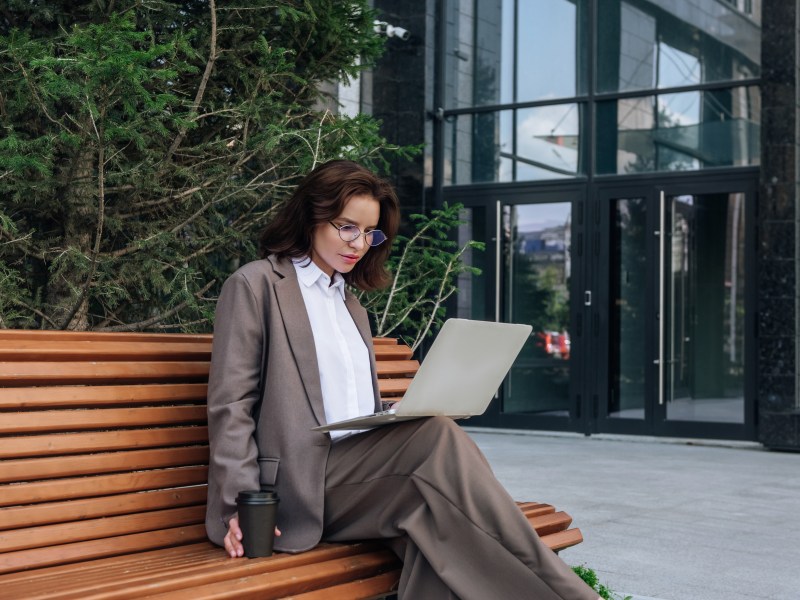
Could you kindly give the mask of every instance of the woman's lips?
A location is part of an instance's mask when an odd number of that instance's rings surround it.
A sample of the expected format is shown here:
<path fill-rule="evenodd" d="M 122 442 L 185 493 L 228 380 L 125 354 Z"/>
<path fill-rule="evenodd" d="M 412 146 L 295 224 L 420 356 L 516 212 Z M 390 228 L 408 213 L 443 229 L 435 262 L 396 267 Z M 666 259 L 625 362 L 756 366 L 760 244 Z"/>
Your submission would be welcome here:
<path fill-rule="evenodd" d="M 354 264 L 358 261 L 360 257 L 357 255 L 340 255 L 345 262 L 349 264 Z"/>

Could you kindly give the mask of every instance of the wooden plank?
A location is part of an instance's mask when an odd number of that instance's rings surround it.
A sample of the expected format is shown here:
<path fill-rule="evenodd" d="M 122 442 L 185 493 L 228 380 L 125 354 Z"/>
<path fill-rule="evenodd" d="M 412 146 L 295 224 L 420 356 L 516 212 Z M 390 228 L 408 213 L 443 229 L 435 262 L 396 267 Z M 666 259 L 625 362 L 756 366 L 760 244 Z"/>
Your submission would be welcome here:
<path fill-rule="evenodd" d="M 387 345 L 398 344 L 398 338 L 375 337 L 373 340 L 373 346 L 382 345 Z"/>
<path fill-rule="evenodd" d="M 546 544 L 551 550 L 557 552 L 578 544 L 582 542 L 583 538 L 580 529 L 575 528 L 546 535 L 541 537 L 542 542 Z"/>
<path fill-rule="evenodd" d="M 88 498 L 149 490 L 203 484 L 207 482 L 208 466 L 196 466 L 112 474 L 87 477 L 68 478 L 0 486 L 0 506 L 13 506 L 21 504 L 31 504 Z M 0 529 L 5 524 L 0 519 Z"/>
<path fill-rule="evenodd" d="M 198 524 L 161 530 L 87 541 L 5 553 L 0 554 L 0 574 L 105 557 L 122 555 L 134 552 L 204 541 L 207 537 L 204 525 Z"/>
<path fill-rule="evenodd" d="M 537 532 L 540 537 L 568 529 L 569 525 L 573 522 L 571 516 L 564 512 L 559 511 L 554 513 L 540 516 L 528 517 L 528 520 Z"/>
<path fill-rule="evenodd" d="M 387 549 L 374 552 L 317 563 L 310 569 L 306 566 L 283 569 L 260 576 L 240 577 L 236 579 L 158 594 L 139 596 L 153 600 L 195 600 L 200 597 L 206 600 L 220 600 L 224 599 L 239 600 L 271 600 L 284 598 L 288 595 L 324 588 L 354 580 L 374 576 L 396 564 L 397 557 Z"/>
<path fill-rule="evenodd" d="M 380 345 L 374 347 L 376 361 L 395 360 L 406 360 L 411 358 L 413 354 L 410 348 L 405 345 Z"/>
<path fill-rule="evenodd" d="M 370 578 L 355 581 L 315 591 L 287 596 L 283 600 L 368 600 L 379 597 L 385 594 L 397 591 L 401 572 L 398 568 Z"/>
<path fill-rule="evenodd" d="M 52 525 L 27 529 L 0 531 L 0 553 L 50 547 L 60 544 L 65 544 L 161 530 L 173 527 L 191 525 L 204 522 L 205 514 L 205 505 L 171 509 Z"/>
<path fill-rule="evenodd" d="M 4 461 L 0 470 L 0 483 L 25 481 L 30 482 L 39 480 L 114 472 L 194 465 L 207 465 L 209 458 L 208 445 L 196 445 L 194 446 L 100 453 L 72 456 L 40 457 Z M 207 444 L 207 439 L 196 443 Z"/>
<path fill-rule="evenodd" d="M 399 395 L 403 395 L 407 390 L 413 378 L 407 377 L 409 378 L 394 378 L 390 379 L 386 378 L 382 378 L 378 380 L 379 390 L 381 396 Z"/>
<path fill-rule="evenodd" d="M 16 341 L 56 341 L 65 342 L 88 341 L 114 341 L 131 343 L 152 342 L 172 342 L 206 344 L 210 343 L 213 338 L 212 334 L 151 333 L 133 332 L 64 331 L 52 330 L 25 330 L 3 329 L 0 332 L 0 343 Z"/>
<path fill-rule="evenodd" d="M 63 340 L 17 340 L 13 343 L 0 344 L 0 361 L 26 362 L 31 361 L 90 361 L 94 360 L 115 361 L 203 360 L 208 361 L 211 356 L 211 341 L 200 343 L 169 341 L 139 341 L 134 343 L 126 341 L 71 341 L 67 343 Z"/>
<path fill-rule="evenodd" d="M 419 362 L 415 360 L 405 360 L 401 361 L 380 361 L 376 363 L 377 373 L 379 377 L 402 375 L 413 375 L 419 368 Z"/>
<path fill-rule="evenodd" d="M 0 509 L 0 531 L 31 527 L 37 527 L 74 521 L 129 514 L 196 505 L 200 505 L 205 509 L 206 497 L 206 484 L 194 486 L 123 494 L 101 497 L 24 506 L 16 506 Z"/>
<path fill-rule="evenodd" d="M 39 435 L 0 438 L 0 459 L 67 454 L 77 454 L 91 452 L 104 452 L 123 449 L 170 446 L 205 443 L 209 439 L 206 426 L 137 430 Z"/>
<path fill-rule="evenodd" d="M 171 361 L 142 361 L 133 363 L 121 362 L 0 362 L 0 385 L 15 386 L 60 384 L 58 385 L 93 383 L 91 384 L 110 383 L 118 384 L 140 382 L 144 383 L 167 382 L 183 379 L 208 379 L 209 363 L 205 361 L 193 362 Z"/>
<path fill-rule="evenodd" d="M 205 406 L 190 405 L 186 406 L 119 408 L 41 411 L 21 413 L 6 413 L 0 421 L 0 434 L 40 433 L 47 432 L 119 428 L 120 426 L 131 427 L 163 426 L 183 424 L 205 424 L 207 417 L 207 411 Z"/>
<path fill-rule="evenodd" d="M 19 575 L 0 577 L 3 589 L 27 594 L 24 600 L 107 600 L 123 598 L 137 598 L 149 594 L 160 593 L 244 577 L 263 576 L 278 570 L 297 567 L 313 568 L 318 563 L 375 551 L 376 545 L 357 544 L 322 544 L 311 550 L 298 554 L 276 554 L 271 557 L 250 560 L 230 559 L 222 549 L 209 545 L 194 545 L 148 552 L 136 555 L 137 560 L 133 562 L 130 557 L 115 557 L 83 563 L 84 568 L 68 565 L 41 570 L 30 574 L 30 579 L 20 580 Z M 54 595 L 53 588 L 60 590 Z"/>
<path fill-rule="evenodd" d="M 205 402 L 207 394 L 207 383 L 178 383 L 176 384 L 154 384 L 91 386 L 11 387 L 0 388 L 0 409 L 72 407 L 86 407 L 112 405 L 173 403 L 174 402 Z"/>

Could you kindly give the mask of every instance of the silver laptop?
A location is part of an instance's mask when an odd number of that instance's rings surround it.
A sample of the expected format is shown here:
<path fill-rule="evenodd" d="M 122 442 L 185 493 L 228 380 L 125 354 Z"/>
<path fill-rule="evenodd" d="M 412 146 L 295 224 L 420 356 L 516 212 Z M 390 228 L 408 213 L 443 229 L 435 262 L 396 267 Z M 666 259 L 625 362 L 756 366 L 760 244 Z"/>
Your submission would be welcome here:
<path fill-rule="evenodd" d="M 460 319 L 449 319 L 445 323 L 425 357 L 401 401 L 393 408 L 377 413 L 315 427 L 313 431 L 359 430 L 422 417 L 442 415 L 457 419 L 483 414 L 533 329 L 530 325 L 500 323 Z"/>

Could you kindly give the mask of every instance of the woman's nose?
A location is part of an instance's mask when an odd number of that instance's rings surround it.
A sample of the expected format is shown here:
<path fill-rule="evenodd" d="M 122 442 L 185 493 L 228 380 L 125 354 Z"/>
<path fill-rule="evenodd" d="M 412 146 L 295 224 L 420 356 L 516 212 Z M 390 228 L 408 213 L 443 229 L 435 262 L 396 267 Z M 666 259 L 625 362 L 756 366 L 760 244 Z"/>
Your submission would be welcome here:
<path fill-rule="evenodd" d="M 359 235 L 353 240 L 349 242 L 349 245 L 354 248 L 359 250 L 363 248 L 365 244 L 366 243 L 363 235 Z"/>

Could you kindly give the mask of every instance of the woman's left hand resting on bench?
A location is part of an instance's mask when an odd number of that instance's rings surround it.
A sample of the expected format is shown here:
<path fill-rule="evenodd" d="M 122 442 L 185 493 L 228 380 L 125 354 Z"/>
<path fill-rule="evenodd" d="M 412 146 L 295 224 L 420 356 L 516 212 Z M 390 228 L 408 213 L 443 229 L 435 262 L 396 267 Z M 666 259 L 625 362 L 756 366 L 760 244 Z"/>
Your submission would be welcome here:
<path fill-rule="evenodd" d="M 238 515 L 235 515 L 230 519 L 227 533 L 224 539 L 224 545 L 225 549 L 232 558 L 242 557 L 244 554 L 244 549 L 241 541 L 242 539 L 242 534 L 241 529 L 238 523 Z M 275 536 L 281 536 L 281 532 L 276 526 L 275 531 Z"/>

